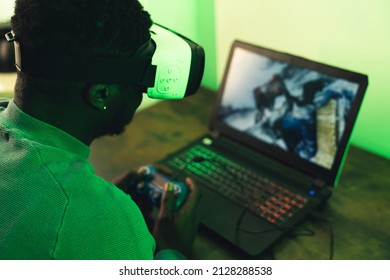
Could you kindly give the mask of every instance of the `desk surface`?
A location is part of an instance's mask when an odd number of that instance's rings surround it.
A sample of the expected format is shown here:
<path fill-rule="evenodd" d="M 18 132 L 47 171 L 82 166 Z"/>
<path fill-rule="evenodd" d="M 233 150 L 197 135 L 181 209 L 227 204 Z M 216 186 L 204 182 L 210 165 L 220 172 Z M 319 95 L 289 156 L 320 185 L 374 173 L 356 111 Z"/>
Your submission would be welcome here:
<path fill-rule="evenodd" d="M 390 209 L 388 205 L 390 201 L 390 161 L 356 147 L 352 146 L 349 151 L 339 183 L 332 196 L 320 213 L 329 221 L 325 223 L 318 219 L 308 218 L 299 225 L 315 232 L 314 236 L 286 236 L 279 240 L 258 258 L 263 259 L 329 259 L 331 242 L 330 229 L 334 235 L 333 259 L 390 259 Z M 119 174 L 146 164 L 155 162 L 200 136 L 206 132 L 209 119 L 216 97 L 215 93 L 201 88 L 196 95 L 179 101 L 164 101 L 137 113 L 133 121 L 124 134 L 116 137 L 105 137 L 95 141 L 92 146 L 90 159 L 95 168 L 97 174 L 108 180 Z M 201 259 L 243 259 L 248 258 L 206 228 L 201 227 L 194 244 L 194 258 Z"/>

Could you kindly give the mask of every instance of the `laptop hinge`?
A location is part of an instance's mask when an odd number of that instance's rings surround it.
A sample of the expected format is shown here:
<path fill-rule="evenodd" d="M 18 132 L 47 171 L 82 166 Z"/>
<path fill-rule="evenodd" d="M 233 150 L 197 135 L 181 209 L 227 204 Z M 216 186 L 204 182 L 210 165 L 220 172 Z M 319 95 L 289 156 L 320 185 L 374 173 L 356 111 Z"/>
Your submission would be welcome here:
<path fill-rule="evenodd" d="M 214 139 L 217 139 L 218 138 L 220 133 L 218 132 L 220 131 L 214 130 L 210 131 L 209 132 L 210 136 Z"/>
<path fill-rule="evenodd" d="M 322 189 L 326 187 L 327 185 L 325 181 L 320 179 L 315 179 L 312 184 L 312 187 L 319 189 Z"/>

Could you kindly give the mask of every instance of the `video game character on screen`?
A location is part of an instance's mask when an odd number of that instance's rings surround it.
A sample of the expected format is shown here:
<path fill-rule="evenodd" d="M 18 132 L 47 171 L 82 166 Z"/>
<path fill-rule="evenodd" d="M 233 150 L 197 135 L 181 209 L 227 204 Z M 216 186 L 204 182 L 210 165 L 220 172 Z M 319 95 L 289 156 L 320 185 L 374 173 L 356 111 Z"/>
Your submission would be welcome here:
<path fill-rule="evenodd" d="M 219 118 L 229 126 L 245 133 L 326 168 L 331 168 L 337 150 L 337 146 L 343 133 L 348 114 L 358 89 L 358 84 L 342 79 L 322 74 L 311 69 L 300 67 L 276 60 L 272 60 L 245 50 L 239 50 L 232 59 L 238 63 L 251 61 L 245 75 L 236 71 L 239 67 L 232 67 L 228 77 L 222 104 L 222 108 L 219 112 Z M 238 90 L 242 94 L 237 94 Z"/>

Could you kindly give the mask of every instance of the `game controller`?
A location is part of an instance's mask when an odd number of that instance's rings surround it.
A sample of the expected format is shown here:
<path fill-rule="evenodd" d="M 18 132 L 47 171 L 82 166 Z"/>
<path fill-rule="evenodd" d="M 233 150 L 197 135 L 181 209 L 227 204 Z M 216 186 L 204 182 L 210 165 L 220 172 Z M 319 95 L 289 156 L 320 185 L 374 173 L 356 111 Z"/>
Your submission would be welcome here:
<path fill-rule="evenodd" d="M 169 183 L 173 184 L 175 194 L 176 198 L 174 209 L 176 211 L 179 209 L 186 199 L 189 191 L 187 186 L 183 183 L 171 180 L 171 179 L 157 170 L 154 166 L 150 165 L 142 166 L 139 171 L 144 174 L 145 177 L 143 181 L 137 185 L 137 189 L 138 193 L 142 194 L 147 196 L 152 203 L 158 207 L 160 206 L 160 203 L 164 189 L 165 183 Z"/>

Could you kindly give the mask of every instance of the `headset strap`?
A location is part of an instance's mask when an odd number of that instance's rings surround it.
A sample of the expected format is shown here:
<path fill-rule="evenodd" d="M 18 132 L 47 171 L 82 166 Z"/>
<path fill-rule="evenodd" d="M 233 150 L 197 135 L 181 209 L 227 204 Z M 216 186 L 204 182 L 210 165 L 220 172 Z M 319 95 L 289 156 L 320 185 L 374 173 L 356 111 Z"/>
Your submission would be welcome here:
<path fill-rule="evenodd" d="M 154 85 L 156 70 L 156 66 L 151 64 L 153 55 L 155 48 L 154 42 L 150 40 L 144 44 L 136 51 L 136 55 L 119 57 L 96 57 L 63 55 L 56 55 L 40 53 L 31 53 L 23 51 L 19 43 L 16 39 L 13 30 L 6 34 L 7 42 L 13 42 L 15 47 L 15 65 L 18 70 L 34 77 L 53 80 L 72 81 L 95 83 L 128 84 L 128 83 L 150 87 Z"/>

